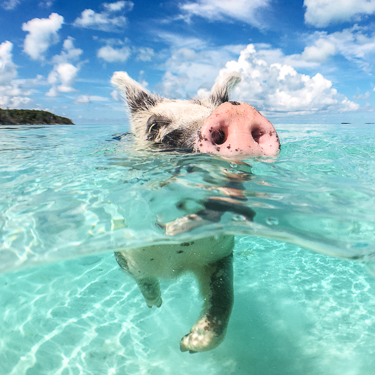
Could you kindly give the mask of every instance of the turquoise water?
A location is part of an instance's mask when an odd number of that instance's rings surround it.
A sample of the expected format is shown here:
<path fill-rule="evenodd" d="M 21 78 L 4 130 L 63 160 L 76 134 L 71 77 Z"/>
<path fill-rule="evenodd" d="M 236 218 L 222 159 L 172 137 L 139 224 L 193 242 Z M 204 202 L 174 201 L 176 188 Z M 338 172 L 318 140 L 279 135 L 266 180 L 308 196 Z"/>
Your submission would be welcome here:
<path fill-rule="evenodd" d="M 119 126 L 0 127 L 0 271 L 0 374 L 176 374 L 176 367 L 181 374 L 321 374 L 372 375 L 375 362 L 375 279 L 367 273 L 364 264 L 373 270 L 375 246 L 375 125 L 277 125 L 282 145 L 282 153 L 275 159 L 250 159 L 242 163 L 227 161 L 211 155 L 189 155 L 151 150 L 134 150 L 131 135 L 112 138 L 127 129 Z M 177 241 L 205 236 L 214 231 L 236 233 L 235 262 L 235 303 L 225 342 L 212 352 L 190 355 L 179 352 L 179 341 L 195 320 L 201 306 L 197 287 L 188 274 L 176 282 L 162 281 L 163 305 L 160 309 L 148 309 L 134 282 L 119 269 L 112 253 L 126 246 L 135 247 L 149 243 Z M 243 197 L 232 212 L 225 212 L 219 221 L 173 236 L 166 236 L 163 225 L 200 209 L 207 198 L 228 196 L 232 188 Z M 256 213 L 252 222 L 242 215 L 244 206 Z"/>

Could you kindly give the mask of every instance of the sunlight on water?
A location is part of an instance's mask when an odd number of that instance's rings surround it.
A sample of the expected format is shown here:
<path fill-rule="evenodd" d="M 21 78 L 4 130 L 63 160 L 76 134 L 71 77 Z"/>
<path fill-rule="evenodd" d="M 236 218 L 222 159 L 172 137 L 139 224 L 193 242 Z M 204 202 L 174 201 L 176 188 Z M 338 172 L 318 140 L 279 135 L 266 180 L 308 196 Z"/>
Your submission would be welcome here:
<path fill-rule="evenodd" d="M 275 159 L 251 159 L 245 162 L 231 162 L 212 155 L 188 154 L 150 150 L 135 151 L 132 135 L 111 138 L 116 129 L 97 127 L 18 128 L 1 130 L 0 190 L 0 228 L 2 240 L 0 251 L 0 271 L 72 258 L 77 256 L 141 246 L 153 242 L 181 241 L 222 232 L 260 236 L 294 243 L 319 252 L 351 258 L 368 259 L 375 251 L 375 128 L 334 127 L 306 129 L 284 125 L 279 131 L 282 143 L 282 153 Z M 171 233 L 165 227 L 168 223 L 208 207 L 223 213 L 219 221 L 211 222 L 185 233 L 180 231 Z M 230 205 L 221 203 L 229 197 Z"/>
<path fill-rule="evenodd" d="M 234 251 L 235 289 L 235 303 L 226 338 L 222 345 L 210 352 L 191 355 L 179 351 L 179 341 L 195 320 L 201 305 L 197 287 L 191 276 L 187 275 L 175 282 L 162 280 L 163 304 L 160 309 L 148 309 L 133 280 L 119 268 L 112 254 L 90 256 L 24 271 L 0 275 L 0 295 L 2 308 L 0 312 L 0 367 L 2 374 L 27 375 L 81 374 L 174 375 L 178 372 L 189 375 L 200 373 L 212 375 L 282 374 L 295 375 L 372 375 L 375 364 L 375 280 L 358 264 L 309 252 L 298 247 L 263 239 L 251 240 L 247 237 L 239 237 Z"/>
<path fill-rule="evenodd" d="M 366 273 L 362 264 L 323 255 L 318 253 L 368 261 L 374 270 L 375 236 L 375 129 L 372 125 L 356 126 L 276 125 L 282 142 L 282 153 L 274 159 L 250 159 L 245 162 L 227 161 L 214 156 L 150 150 L 134 150 L 132 136 L 112 137 L 125 130 L 119 126 L 0 127 L 0 273 L 0 374 L 26 375 L 59 374 L 176 374 L 176 368 L 183 374 L 216 374 L 288 374 L 371 375 L 375 364 L 375 279 Z M 179 352 L 179 340 L 195 320 L 201 305 L 197 287 L 188 274 L 175 282 L 162 280 L 163 304 L 160 309 L 148 309 L 133 280 L 118 267 L 111 251 L 158 242 L 177 242 L 223 232 L 236 234 L 235 261 L 235 304 L 225 342 L 212 352 L 192 355 Z M 170 223 L 208 207 L 220 213 L 220 220 L 211 221 L 188 232 L 176 231 Z"/>

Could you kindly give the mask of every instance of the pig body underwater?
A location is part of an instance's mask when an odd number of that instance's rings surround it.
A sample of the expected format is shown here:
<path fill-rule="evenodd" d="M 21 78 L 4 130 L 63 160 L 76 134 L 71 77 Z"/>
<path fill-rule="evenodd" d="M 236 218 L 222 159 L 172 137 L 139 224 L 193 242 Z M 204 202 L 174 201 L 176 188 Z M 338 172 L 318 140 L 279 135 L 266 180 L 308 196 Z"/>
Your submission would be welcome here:
<path fill-rule="evenodd" d="M 115 72 L 111 81 L 122 93 L 130 111 L 131 129 L 141 146 L 156 145 L 168 149 L 177 149 L 188 152 L 216 153 L 225 157 L 258 156 L 276 156 L 280 148 L 278 136 L 272 124 L 249 104 L 229 101 L 229 93 L 242 77 L 237 73 L 229 73 L 216 82 L 206 98 L 187 100 L 173 100 L 157 96 L 147 91 L 124 72 Z M 185 272 L 191 272 L 197 277 L 200 293 L 204 301 L 201 314 L 189 333 L 182 338 L 179 349 L 192 353 L 211 350 L 218 346 L 224 339 L 233 304 L 233 257 L 234 237 L 230 235 L 214 236 L 179 244 L 155 245 L 116 252 L 116 259 L 120 266 L 135 279 L 149 307 L 155 306 L 160 307 L 162 303 L 159 278 L 173 278 Z M 209 201 L 205 209 L 195 214 L 185 216 L 166 225 L 166 234 L 171 235 L 188 230 L 218 218 L 219 213 L 212 209 Z M 233 201 L 237 198 L 235 194 L 226 200 L 215 202 L 229 211 L 236 211 Z M 240 212 L 251 221 L 255 213 L 249 208 L 247 212 Z"/>

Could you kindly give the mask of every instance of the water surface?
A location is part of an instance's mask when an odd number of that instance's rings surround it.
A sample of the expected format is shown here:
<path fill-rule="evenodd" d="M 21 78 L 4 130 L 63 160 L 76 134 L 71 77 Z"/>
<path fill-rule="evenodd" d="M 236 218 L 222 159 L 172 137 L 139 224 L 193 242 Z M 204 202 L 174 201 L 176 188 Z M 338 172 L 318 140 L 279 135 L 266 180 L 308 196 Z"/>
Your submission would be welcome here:
<path fill-rule="evenodd" d="M 127 130 L 120 126 L 0 127 L 0 271 L 0 374 L 175 374 L 177 369 L 185 374 L 205 373 L 214 375 L 235 374 L 317 374 L 371 375 L 375 364 L 375 279 L 367 273 L 362 262 L 373 263 L 375 248 L 375 130 L 374 125 L 276 125 L 282 144 L 282 153 L 273 159 L 251 158 L 241 163 L 228 161 L 215 156 L 150 150 L 135 150 L 131 135 L 112 136 Z M 191 355 L 179 352 L 179 340 L 189 329 L 199 312 L 200 302 L 196 285 L 188 274 L 176 282 L 162 281 L 163 304 L 160 309 L 148 309 L 134 283 L 117 265 L 112 252 L 126 246 L 133 247 L 158 242 L 182 241 L 222 232 L 235 234 L 235 303 L 225 342 L 212 352 Z M 228 197 L 234 200 L 231 206 L 216 205 L 221 212 L 220 219 L 189 231 L 170 236 L 165 233 L 165 225 L 204 208 L 208 201 L 226 201 Z"/>

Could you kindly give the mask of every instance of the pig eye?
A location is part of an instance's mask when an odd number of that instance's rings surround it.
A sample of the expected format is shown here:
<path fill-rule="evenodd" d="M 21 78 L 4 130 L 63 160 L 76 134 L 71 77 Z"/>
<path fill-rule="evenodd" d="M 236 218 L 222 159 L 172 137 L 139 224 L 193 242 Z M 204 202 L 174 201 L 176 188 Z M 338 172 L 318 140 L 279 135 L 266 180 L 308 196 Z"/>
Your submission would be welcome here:
<path fill-rule="evenodd" d="M 226 139 L 226 136 L 223 130 L 221 129 L 216 130 L 212 131 L 211 136 L 212 142 L 217 145 L 220 145 L 224 143 Z"/>
<path fill-rule="evenodd" d="M 162 128 L 168 126 L 171 122 L 171 120 L 164 116 L 152 115 L 148 120 L 146 124 L 146 132 L 147 136 L 146 139 L 152 141 L 154 141 L 157 137 L 159 133 Z"/>

